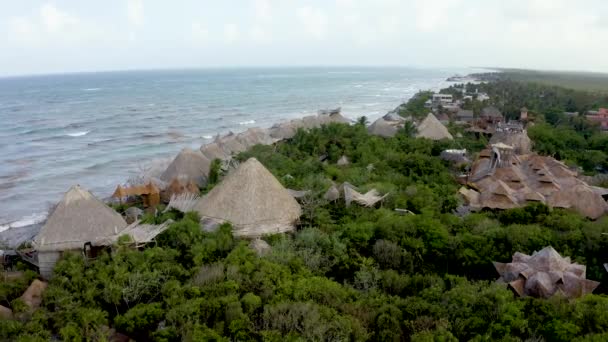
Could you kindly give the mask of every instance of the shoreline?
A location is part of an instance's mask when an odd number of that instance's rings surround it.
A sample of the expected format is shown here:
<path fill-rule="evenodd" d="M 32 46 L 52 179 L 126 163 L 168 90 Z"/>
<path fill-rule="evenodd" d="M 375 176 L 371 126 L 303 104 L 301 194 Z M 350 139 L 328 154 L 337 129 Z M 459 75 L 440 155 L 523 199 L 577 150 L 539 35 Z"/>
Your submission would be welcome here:
<path fill-rule="evenodd" d="M 187 141 L 183 143 L 173 151 L 165 156 L 159 155 L 144 162 L 144 167 L 149 167 L 159 162 L 170 162 L 182 148 L 187 147 L 194 148 L 196 142 L 203 142 L 195 149 L 199 149 L 203 145 L 213 143 L 215 137 L 219 136 L 223 136 L 230 133 L 238 134 L 252 128 L 268 129 L 275 125 L 303 118 L 312 115 L 316 115 L 319 111 L 308 110 L 290 114 L 276 119 L 268 120 L 244 120 L 232 129 L 228 128 L 217 130 L 213 133 L 206 131 L 201 132 L 197 136 L 189 135 Z M 353 121 L 362 116 L 366 116 L 371 122 L 376 119 L 392 111 L 408 101 L 413 96 L 419 91 L 427 89 L 412 89 L 412 95 L 409 91 L 402 94 L 404 95 L 396 99 L 389 109 L 372 109 L 371 112 L 365 109 L 367 104 L 360 104 L 357 110 L 352 109 L 353 105 L 349 105 L 343 106 L 343 116 Z M 0 222 L 0 234 L 5 235 L 7 230 L 20 230 L 24 228 L 35 226 L 43 223 L 49 213 L 45 209 L 37 212 L 36 211 L 23 215 L 7 216 L 7 220 Z M 450 82 L 445 78 L 436 80 L 432 87 L 427 88 L 431 90 L 438 90 L 443 89 L 446 85 L 450 85 L 459 82 Z M 118 183 L 105 189 L 103 192 L 95 191 L 100 198 L 107 198 Z M 135 166 L 128 170 L 128 175 L 121 182 L 126 182 L 131 176 L 137 176 L 137 171 Z M 43 202 L 52 202 L 56 199 L 44 199 Z M 342 106 L 342 101 L 337 101 L 335 106 Z M 380 96 L 370 93 L 368 97 Z M 373 101 L 370 99 L 370 106 Z"/>

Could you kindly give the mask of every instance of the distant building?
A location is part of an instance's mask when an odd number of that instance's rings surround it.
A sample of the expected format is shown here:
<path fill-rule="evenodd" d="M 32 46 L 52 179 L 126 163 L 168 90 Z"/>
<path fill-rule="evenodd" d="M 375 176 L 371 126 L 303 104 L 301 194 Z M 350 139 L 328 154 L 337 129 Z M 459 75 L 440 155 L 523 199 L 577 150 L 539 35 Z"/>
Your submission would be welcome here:
<path fill-rule="evenodd" d="M 445 94 L 437 93 L 432 95 L 432 104 L 436 106 L 439 105 L 445 106 L 446 105 L 451 105 L 453 102 L 453 96 L 450 94 Z"/>
<path fill-rule="evenodd" d="M 464 95 L 462 101 L 463 99 L 463 102 L 467 100 L 472 101 L 473 101 L 473 96 L 469 95 Z"/>
<path fill-rule="evenodd" d="M 480 115 L 480 119 L 484 121 L 489 124 L 496 124 L 505 120 L 501 112 L 496 107 L 492 106 L 488 106 L 488 107 L 483 108 Z"/>
<path fill-rule="evenodd" d="M 604 108 L 601 108 L 597 111 L 589 111 L 586 116 L 589 121 L 595 122 L 599 124 L 602 131 L 608 131 L 608 109 Z"/>
<path fill-rule="evenodd" d="M 527 121 L 528 119 L 528 109 L 526 107 L 522 107 L 520 113 L 520 120 L 523 121 Z"/>
<path fill-rule="evenodd" d="M 455 117 L 457 121 L 470 123 L 471 122 L 474 120 L 474 114 L 472 110 L 461 110 L 457 112 Z"/>
<path fill-rule="evenodd" d="M 478 93 L 476 97 L 477 100 L 480 101 L 485 101 L 490 100 L 490 98 L 488 94 L 484 93 Z"/>

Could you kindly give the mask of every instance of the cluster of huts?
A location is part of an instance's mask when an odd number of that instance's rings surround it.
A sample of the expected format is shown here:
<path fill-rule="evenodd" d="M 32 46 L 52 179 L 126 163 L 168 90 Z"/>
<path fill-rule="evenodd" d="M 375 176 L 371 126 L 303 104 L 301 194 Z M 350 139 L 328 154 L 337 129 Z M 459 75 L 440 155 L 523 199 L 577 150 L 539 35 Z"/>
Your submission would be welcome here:
<path fill-rule="evenodd" d="M 239 165 L 206 195 L 199 198 L 199 189 L 207 184 L 211 164 L 214 159 L 229 160 L 235 155 L 257 144 L 271 144 L 277 141 L 293 137 L 299 128 L 307 129 L 334 122 L 345 123 L 351 122 L 339 113 L 339 109 L 275 125 L 269 129 L 251 128 L 239 134 L 230 133 L 216 138 L 211 144 L 203 145 L 199 151 L 183 149 L 159 176 L 146 180 L 145 185 L 119 186 L 112 196 L 120 202 L 135 197 L 143 201 L 142 205 L 153 211 L 160 202 L 169 202 L 169 207 L 185 210 L 192 210 L 199 213 L 204 227 L 209 228 L 224 222 L 230 222 L 233 226 L 233 233 L 237 236 L 254 238 L 269 234 L 292 231 L 301 214 L 301 207 L 294 197 L 255 157 Z M 69 190 L 51 212 L 46 222 L 32 241 L 32 246 L 36 253 L 29 261 L 37 265 L 43 278 L 50 277 L 55 264 L 65 251 L 82 251 L 89 256 L 93 256 L 101 249 L 116 243 L 121 236 L 128 236 L 132 245 L 139 246 L 151 242 L 159 234 L 168 228 L 170 221 L 160 225 L 142 224 L 137 214 L 132 218 L 128 213 L 124 217 L 86 190 L 77 185 Z M 373 199 L 373 194 L 358 194 L 353 188 L 352 194 L 362 202 L 364 198 Z"/>
<path fill-rule="evenodd" d="M 251 128 L 242 133 L 219 136 L 211 143 L 201 147 L 200 151 L 185 149 L 179 153 L 157 179 L 149 179 L 146 184 L 117 188 L 113 196 L 121 202 L 135 196 L 142 199 L 145 207 L 154 208 L 161 202 L 169 202 L 168 207 L 184 211 L 196 211 L 200 216 L 203 229 L 212 229 L 224 222 L 231 222 L 235 236 L 253 239 L 250 246 L 261 254 L 268 250 L 268 245 L 258 238 L 264 235 L 293 231 L 302 211 L 296 198 L 306 196 L 307 192 L 287 189 L 254 157 L 235 167 L 209 192 L 200 198 L 199 189 L 207 184 L 212 160 L 219 159 L 225 161 L 257 144 L 269 144 L 293 137 L 298 128 L 311 128 L 334 122 L 344 123 L 350 122 L 337 111 L 333 111 L 276 125 L 268 129 Z M 533 201 L 546 203 L 555 207 L 572 208 L 591 218 L 597 218 L 608 209 L 606 203 L 597 191 L 577 178 L 575 172 L 553 158 L 540 156 L 530 153 L 530 141 L 524 129 L 518 126 L 499 124 L 489 149 L 483 151 L 473 165 L 468 180 L 468 187 L 463 187 L 460 192 L 472 208 L 506 209 L 521 206 Z M 137 216 L 127 219 L 79 186 L 74 186 L 63 196 L 31 244 L 38 254 L 35 261 L 43 278 L 49 278 L 56 263 L 65 251 L 82 251 L 88 256 L 94 256 L 101 249 L 114 244 L 122 237 L 127 236 L 130 243 L 139 246 L 152 242 L 156 236 L 168 228 L 170 221 L 160 225 L 142 224 Z M 560 293 L 571 298 L 592 292 L 598 284 L 585 278 L 585 266 L 570 263 L 569 258 L 563 258 L 549 246 L 531 256 L 516 253 L 509 264 L 494 263 L 502 281 L 506 282 L 518 294 L 545 297 Z M 348 183 L 331 186 L 324 196 L 327 201 L 344 200 L 347 206 L 354 203 L 371 208 L 386 197 L 373 189 L 364 194 Z M 417 125 L 417 136 L 434 140 L 453 139 L 447 128 L 431 113 Z M 393 137 L 406 122 L 405 118 L 389 113 L 369 126 L 369 133 L 385 137 Z M 339 165 L 348 165 L 349 160 L 345 157 L 340 159 Z M 466 151 L 454 150 L 464 158 Z"/>
<path fill-rule="evenodd" d="M 453 140 L 453 136 L 449 132 L 446 126 L 440 122 L 434 114 L 430 113 L 420 123 L 415 123 L 409 118 L 405 118 L 395 113 L 389 113 L 375 121 L 368 127 L 368 133 L 370 134 L 387 138 L 394 137 L 400 129 L 402 129 L 409 120 L 416 129 L 416 137 L 434 140 L 441 140 L 445 139 L 449 140 Z"/>
<path fill-rule="evenodd" d="M 537 202 L 543 203 L 556 208 L 565 208 L 575 210 L 581 214 L 592 219 L 596 219 L 608 212 L 608 205 L 604 197 L 608 195 L 606 189 L 591 186 L 579 178 L 577 173 L 561 162 L 551 157 L 538 155 L 530 152 L 530 142 L 525 130 L 521 130 L 494 136 L 489 147 L 481 152 L 476 160 L 472 165 L 468 179 L 467 186 L 460 189 L 460 193 L 472 209 L 508 209 L 525 206 L 530 203 Z"/>

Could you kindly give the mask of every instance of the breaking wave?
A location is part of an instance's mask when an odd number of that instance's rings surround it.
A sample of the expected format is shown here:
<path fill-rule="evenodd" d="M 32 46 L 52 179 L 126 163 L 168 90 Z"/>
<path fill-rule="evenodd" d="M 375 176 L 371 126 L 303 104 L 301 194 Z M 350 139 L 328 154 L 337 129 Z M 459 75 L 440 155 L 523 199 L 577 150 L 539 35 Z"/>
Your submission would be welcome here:
<path fill-rule="evenodd" d="M 73 137 L 79 137 L 87 135 L 91 131 L 80 131 L 82 132 L 77 132 L 65 134 L 68 136 Z"/>

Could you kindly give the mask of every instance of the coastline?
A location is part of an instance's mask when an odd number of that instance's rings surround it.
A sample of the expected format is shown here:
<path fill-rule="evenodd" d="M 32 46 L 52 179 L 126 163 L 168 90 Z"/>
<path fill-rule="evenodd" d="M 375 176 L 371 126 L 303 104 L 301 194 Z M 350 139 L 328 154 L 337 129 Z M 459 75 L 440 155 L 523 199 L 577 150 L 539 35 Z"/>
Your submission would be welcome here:
<path fill-rule="evenodd" d="M 176 147 L 170 148 L 171 152 L 148 159 L 143 164 L 148 167 L 158 164 L 167 165 L 183 147 L 198 148 L 200 143 L 204 145 L 212 143 L 214 138 L 231 132 L 238 134 L 252 128 L 268 129 L 274 125 L 317 114 L 311 107 L 309 111 L 298 111 L 282 116 L 274 115 L 274 118 L 243 119 L 230 128 L 226 127 L 220 130 L 211 131 L 203 129 L 196 137 L 190 134 Z M 392 111 L 408 101 L 417 91 L 429 89 L 438 90 L 455 82 L 448 82 L 446 77 L 436 79 L 432 87 L 418 88 L 411 86 L 389 106 L 383 110 L 369 111 L 365 108 L 367 104 L 377 104 L 370 101 L 366 104 L 359 105 L 357 110 L 353 110 L 351 105 L 347 104 L 343 110 L 344 116 L 354 121 L 358 117 L 364 115 L 371 121 Z M 0 240 L 5 236 L 20 230 L 24 231 L 43 223 L 48 212 L 38 211 L 23 215 L 5 215 L 9 218 L 0 223 Z M 98 187 L 95 191 L 100 198 L 107 198 L 118 183 L 112 183 L 106 181 L 107 185 Z M 73 139 L 87 138 L 90 134 L 81 134 L 85 131 L 90 132 L 90 129 L 78 129 L 68 134 Z M 136 174 L 135 166 L 128 170 L 129 176 L 119 181 L 123 183 Z M 58 198 L 42 198 L 43 202 L 55 202 Z M 98 86 L 99 90 L 89 90 L 86 92 L 92 94 L 102 91 Z M 372 99 L 379 94 L 370 93 L 366 95 Z M 343 105 L 342 101 L 336 101 L 335 106 Z M 167 143 L 163 146 L 169 147 L 176 143 Z M 103 191 L 98 190 L 103 186 Z"/>

